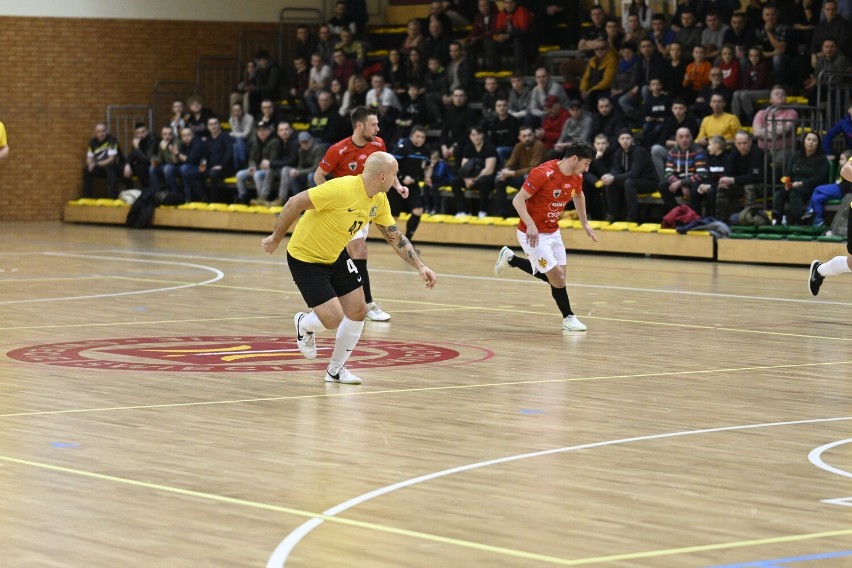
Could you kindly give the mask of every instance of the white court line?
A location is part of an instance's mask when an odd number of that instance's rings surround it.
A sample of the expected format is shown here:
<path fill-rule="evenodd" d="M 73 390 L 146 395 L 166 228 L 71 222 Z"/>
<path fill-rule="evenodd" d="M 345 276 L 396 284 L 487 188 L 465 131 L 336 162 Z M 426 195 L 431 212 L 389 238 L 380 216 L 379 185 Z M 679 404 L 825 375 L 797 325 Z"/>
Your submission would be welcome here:
<path fill-rule="evenodd" d="M 645 288 L 607 285 L 570 283 L 570 287 L 635 292 L 655 293 L 718 298 L 752 300 L 825 305 L 852 306 L 852 302 L 831 301 L 810 299 L 730 294 L 711 292 L 700 292 L 660 288 Z M 137 255 L 160 256 L 211 261 L 234 262 L 260 264 L 270 264 L 287 268 L 286 261 L 275 260 L 245 259 L 232 259 L 199 255 L 187 255 L 153 252 L 144 252 L 130 251 Z M 522 279 L 488 276 L 476 276 L 441 273 L 441 278 L 478 281 L 497 281 L 507 283 L 515 283 L 540 285 L 539 280 L 528 278 Z M 371 267 L 370 273 L 384 273 L 400 275 L 417 275 L 411 270 L 380 269 Z M 121 253 L 129 251 L 114 250 L 94 251 L 97 252 Z M 387 298 L 389 302 L 394 298 Z"/>
<path fill-rule="evenodd" d="M 811 451 L 808 456 L 809 461 L 816 466 L 828 472 L 847 477 L 852 478 L 852 473 L 840 469 L 829 465 L 824 462 L 821 455 L 826 451 L 840 445 L 846 444 L 852 442 L 852 438 L 849 439 L 841 440 L 830 443 L 817 448 Z"/>
<path fill-rule="evenodd" d="M 852 420 L 852 416 L 843 417 L 742 425 L 641 436 L 591 443 L 510 456 L 456 467 L 420 476 L 380 488 L 353 498 L 324 511 L 323 515 L 334 516 L 373 499 L 411 486 L 458 473 L 467 472 L 476 469 L 526 459 L 593 448 L 701 434 L 754 429 L 771 427 L 821 423 Z M 266 565 L 267 568 L 283 568 L 291 552 L 300 541 L 316 528 L 323 524 L 323 520 L 315 518 L 305 522 L 293 531 L 278 545 L 269 558 Z"/>
<path fill-rule="evenodd" d="M 128 262 L 173 265 L 196 268 L 213 272 L 216 277 L 200 282 L 167 287 L 146 289 L 127 292 L 118 292 L 101 294 L 20 300 L 0 301 L 0 305 L 72 300 L 103 298 L 161 292 L 211 284 L 221 280 L 224 276 L 224 272 L 212 267 L 196 264 L 158 260 L 147 260 L 116 257 L 111 257 L 88 254 L 66 253 L 46 252 L 41 254 L 48 256 L 56 256 L 86 258 L 101 260 L 115 260 L 123 262 Z"/>

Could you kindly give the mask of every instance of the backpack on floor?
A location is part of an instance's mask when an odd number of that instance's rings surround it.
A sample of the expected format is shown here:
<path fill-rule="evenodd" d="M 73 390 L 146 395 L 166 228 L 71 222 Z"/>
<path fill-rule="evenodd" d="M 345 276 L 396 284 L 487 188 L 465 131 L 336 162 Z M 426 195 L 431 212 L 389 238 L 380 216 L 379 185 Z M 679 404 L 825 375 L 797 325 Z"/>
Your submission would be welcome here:
<path fill-rule="evenodd" d="M 832 235 L 846 237 L 848 238 L 847 232 L 848 226 L 848 219 L 850 212 L 850 203 L 852 203 L 852 193 L 847 193 L 841 202 L 840 208 L 833 220 L 831 226 L 831 231 Z"/>

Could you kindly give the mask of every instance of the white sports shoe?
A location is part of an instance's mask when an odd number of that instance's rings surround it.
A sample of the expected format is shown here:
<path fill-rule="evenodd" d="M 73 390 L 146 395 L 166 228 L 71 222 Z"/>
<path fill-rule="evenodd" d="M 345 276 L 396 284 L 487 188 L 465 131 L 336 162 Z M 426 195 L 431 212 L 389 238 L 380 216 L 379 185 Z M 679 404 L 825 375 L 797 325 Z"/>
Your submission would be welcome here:
<path fill-rule="evenodd" d="M 373 321 L 383 322 L 391 320 L 391 316 L 382 310 L 375 302 L 372 302 L 367 305 L 368 311 L 366 316 L 368 320 Z"/>
<path fill-rule="evenodd" d="M 341 367 L 338 372 L 333 376 L 327 368 L 325 379 L 326 382 L 330 382 L 344 384 L 361 384 L 362 380 L 348 371 L 345 367 Z"/>
<path fill-rule="evenodd" d="M 569 331 L 587 331 L 587 326 L 578 320 L 575 315 L 571 315 L 563 318 L 562 329 Z"/>
<path fill-rule="evenodd" d="M 301 319 L 307 315 L 303 312 L 298 312 L 294 317 L 294 323 L 296 330 L 296 335 L 297 345 L 300 351 L 305 358 L 311 360 L 316 358 L 317 353 L 315 337 L 314 333 L 308 332 L 303 333 L 300 325 Z"/>
<path fill-rule="evenodd" d="M 514 257 L 514 253 L 507 247 L 503 246 L 499 253 L 498 259 L 494 267 L 494 272 L 497 277 L 502 276 L 509 267 L 509 260 Z"/>

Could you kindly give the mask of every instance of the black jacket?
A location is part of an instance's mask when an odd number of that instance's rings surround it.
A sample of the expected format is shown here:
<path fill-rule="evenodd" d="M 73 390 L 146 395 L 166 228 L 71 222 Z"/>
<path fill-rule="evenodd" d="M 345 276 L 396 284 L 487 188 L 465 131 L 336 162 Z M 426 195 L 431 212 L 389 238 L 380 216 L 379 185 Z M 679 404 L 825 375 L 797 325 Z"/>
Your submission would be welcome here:
<path fill-rule="evenodd" d="M 616 182 L 622 184 L 628 179 L 643 179 L 655 182 L 659 182 L 659 178 L 649 153 L 646 149 L 640 146 L 633 145 L 626 153 L 619 145 L 612 159 L 611 168 L 611 172 Z"/>

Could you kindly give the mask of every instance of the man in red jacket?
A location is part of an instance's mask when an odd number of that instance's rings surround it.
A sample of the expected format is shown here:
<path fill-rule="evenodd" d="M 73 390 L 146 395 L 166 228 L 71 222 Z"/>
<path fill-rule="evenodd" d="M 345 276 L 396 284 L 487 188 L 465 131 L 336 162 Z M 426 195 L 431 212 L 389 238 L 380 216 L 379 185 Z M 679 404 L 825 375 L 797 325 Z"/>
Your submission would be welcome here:
<path fill-rule="evenodd" d="M 504 9 L 498 13 L 493 37 L 492 47 L 496 52 L 496 57 L 490 61 L 499 61 L 499 57 L 511 46 L 512 54 L 514 58 L 514 70 L 528 76 L 529 62 L 533 53 L 535 32 L 534 27 L 534 17 L 531 12 L 524 7 L 518 5 L 518 0 L 503 0 Z"/>

